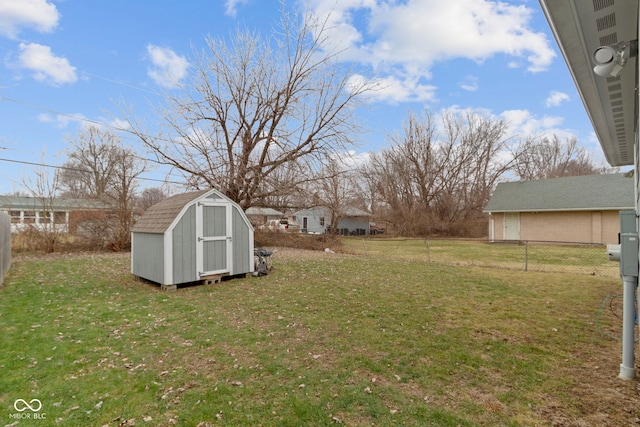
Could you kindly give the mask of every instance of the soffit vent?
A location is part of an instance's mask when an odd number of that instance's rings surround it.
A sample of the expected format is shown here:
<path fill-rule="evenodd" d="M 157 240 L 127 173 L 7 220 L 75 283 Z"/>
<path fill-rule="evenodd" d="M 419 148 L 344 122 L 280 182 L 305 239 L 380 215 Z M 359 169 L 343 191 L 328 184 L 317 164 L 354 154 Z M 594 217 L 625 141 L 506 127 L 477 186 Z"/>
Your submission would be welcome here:
<path fill-rule="evenodd" d="M 602 31 L 616 26 L 616 20 L 615 13 L 612 13 L 597 19 L 596 22 L 596 26 L 598 31 Z"/>
<path fill-rule="evenodd" d="M 610 33 L 599 38 L 600 44 L 601 46 L 605 46 L 617 44 L 618 40 L 617 39 L 617 33 L 613 32 L 615 33 Z"/>
<path fill-rule="evenodd" d="M 593 7 L 596 12 L 605 8 L 609 7 L 614 6 L 614 0 L 593 0 Z"/>

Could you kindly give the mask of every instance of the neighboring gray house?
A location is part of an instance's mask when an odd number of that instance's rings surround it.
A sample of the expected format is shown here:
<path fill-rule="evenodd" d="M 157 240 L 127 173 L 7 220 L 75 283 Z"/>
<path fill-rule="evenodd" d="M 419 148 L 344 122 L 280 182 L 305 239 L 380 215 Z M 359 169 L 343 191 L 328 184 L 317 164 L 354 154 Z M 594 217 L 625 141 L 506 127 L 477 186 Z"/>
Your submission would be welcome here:
<path fill-rule="evenodd" d="M 300 231 L 304 233 L 321 234 L 325 233 L 331 227 L 331 212 L 329 208 L 323 207 L 313 207 L 295 212 L 294 217 L 297 224 L 300 225 Z M 347 208 L 346 213 L 339 222 L 337 228 L 339 234 L 349 234 L 366 235 L 370 233 L 369 225 L 369 221 L 372 215 L 365 211 L 355 208 Z"/>
<path fill-rule="evenodd" d="M 221 277 L 249 273 L 254 271 L 254 230 L 248 219 L 240 207 L 218 191 L 212 189 L 203 191 L 180 194 L 162 201 L 148 209 L 132 228 L 131 271 L 135 275 L 160 284 L 165 288 L 183 283 L 207 280 L 214 277 L 216 281 Z"/>
<path fill-rule="evenodd" d="M 258 226 L 262 225 L 266 223 L 270 220 L 276 220 L 280 219 L 284 217 L 284 213 L 271 208 L 259 207 L 250 207 L 244 212 L 254 226 Z"/>
<path fill-rule="evenodd" d="M 620 174 L 612 174 L 581 176 L 529 181 L 499 183 L 484 210 L 490 214 L 489 233 L 490 240 L 546 241 L 592 243 L 617 243 L 619 228 L 619 211 L 634 208 L 634 180 Z"/>

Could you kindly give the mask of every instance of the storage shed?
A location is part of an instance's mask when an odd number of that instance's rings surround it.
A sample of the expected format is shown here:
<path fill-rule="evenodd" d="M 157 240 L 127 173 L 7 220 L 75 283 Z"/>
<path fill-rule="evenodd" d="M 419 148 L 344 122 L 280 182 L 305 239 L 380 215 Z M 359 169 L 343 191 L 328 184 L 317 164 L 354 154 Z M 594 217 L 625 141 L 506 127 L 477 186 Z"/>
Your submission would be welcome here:
<path fill-rule="evenodd" d="M 161 284 L 164 289 L 175 289 L 177 284 L 208 280 L 218 281 L 222 277 L 250 273 L 254 271 L 254 230 L 245 214 L 239 206 L 217 190 L 211 189 L 177 195 L 151 206 L 136 223 L 132 229 L 131 270 L 133 275 Z"/>

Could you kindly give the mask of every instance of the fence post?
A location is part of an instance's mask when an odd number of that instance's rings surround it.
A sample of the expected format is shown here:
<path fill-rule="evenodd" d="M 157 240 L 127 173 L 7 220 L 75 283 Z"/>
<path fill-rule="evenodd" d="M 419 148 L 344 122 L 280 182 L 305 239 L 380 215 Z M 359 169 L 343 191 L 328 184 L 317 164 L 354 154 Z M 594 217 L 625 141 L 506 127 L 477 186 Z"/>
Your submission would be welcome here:
<path fill-rule="evenodd" d="M 429 240 L 427 239 L 425 239 L 425 243 L 427 250 L 427 262 L 430 263 L 431 263 L 430 254 L 430 249 Z"/>
<path fill-rule="evenodd" d="M 11 265 L 11 220 L 9 215 L 2 212 L 0 212 L 0 285 L 2 285 L 4 279 Z"/>
<path fill-rule="evenodd" d="M 525 271 L 528 271 L 528 241 L 525 241 Z"/>

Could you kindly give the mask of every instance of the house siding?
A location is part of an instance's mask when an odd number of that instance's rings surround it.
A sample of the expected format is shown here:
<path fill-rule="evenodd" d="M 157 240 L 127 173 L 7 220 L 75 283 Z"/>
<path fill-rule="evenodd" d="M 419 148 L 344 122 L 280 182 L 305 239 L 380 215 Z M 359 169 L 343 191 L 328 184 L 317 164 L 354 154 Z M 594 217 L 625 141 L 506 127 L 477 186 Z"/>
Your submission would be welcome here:
<path fill-rule="evenodd" d="M 369 224 L 369 218 L 348 217 L 350 218 L 343 218 L 339 221 L 337 229 L 346 229 L 350 232 L 368 235 L 370 231 Z"/>
<path fill-rule="evenodd" d="M 619 211 L 572 211 L 568 212 L 520 212 L 520 240 L 527 241 L 572 242 L 583 243 L 613 244 L 618 242 L 619 222 Z M 493 213 L 493 240 L 506 240 L 504 234 L 504 223 L 505 213 Z"/>

